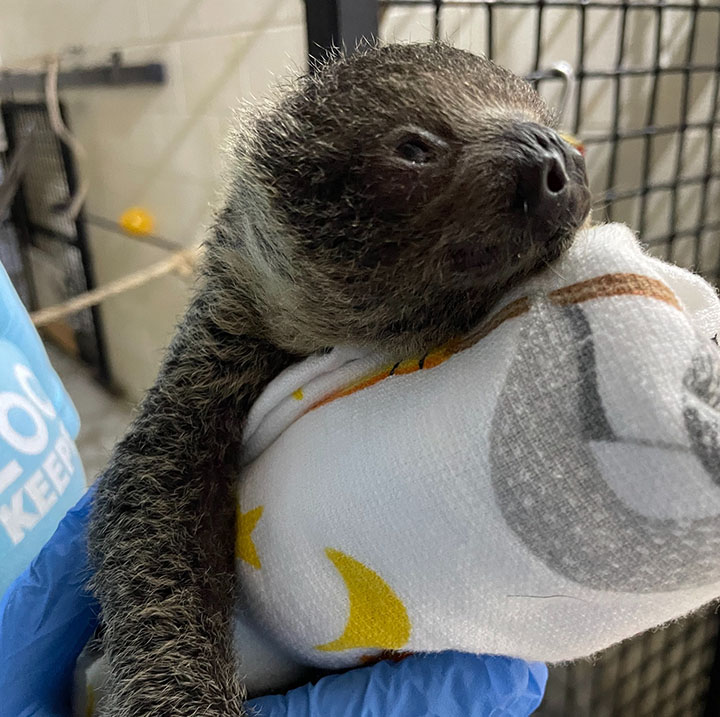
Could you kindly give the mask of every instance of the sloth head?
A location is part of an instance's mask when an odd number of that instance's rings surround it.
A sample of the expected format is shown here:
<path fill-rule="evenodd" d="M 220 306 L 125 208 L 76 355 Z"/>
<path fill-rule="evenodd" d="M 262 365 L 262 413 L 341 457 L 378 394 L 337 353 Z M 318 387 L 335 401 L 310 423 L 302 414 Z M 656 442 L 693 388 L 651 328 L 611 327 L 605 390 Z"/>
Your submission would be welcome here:
<path fill-rule="evenodd" d="M 302 353 L 341 343 L 369 345 L 400 354 L 421 350 L 470 330 L 508 287 L 560 256 L 588 214 L 590 204 L 583 158 L 557 135 L 548 109 L 528 83 L 484 58 L 440 44 L 367 47 L 347 57 L 335 57 L 314 74 L 300 78 L 288 92 L 235 137 L 227 203 L 216 221 L 218 242 L 235 256 L 224 261 L 244 268 L 233 273 L 238 281 L 249 282 L 268 337 L 283 348 Z"/>

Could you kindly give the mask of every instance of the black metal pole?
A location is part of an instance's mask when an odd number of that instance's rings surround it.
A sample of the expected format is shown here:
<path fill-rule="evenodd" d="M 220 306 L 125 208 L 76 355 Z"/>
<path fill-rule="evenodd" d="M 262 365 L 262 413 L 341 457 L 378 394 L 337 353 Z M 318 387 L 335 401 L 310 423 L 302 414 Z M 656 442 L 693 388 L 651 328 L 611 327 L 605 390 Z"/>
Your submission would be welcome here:
<path fill-rule="evenodd" d="M 163 84 L 166 79 L 165 66 L 161 63 L 150 63 L 143 65 L 107 65 L 82 69 L 73 69 L 62 71 L 58 74 L 58 89 L 101 86 L 120 87 L 135 84 Z M 6 71 L 0 71 L 0 94 L 11 94 L 17 92 L 43 92 L 46 72 L 22 72 Z"/>
<path fill-rule="evenodd" d="M 361 41 L 373 42 L 378 37 L 378 0 L 305 0 L 306 8 L 306 21 L 308 44 L 308 52 L 311 62 L 324 59 L 328 52 L 334 48 L 339 48 L 351 53 Z"/>

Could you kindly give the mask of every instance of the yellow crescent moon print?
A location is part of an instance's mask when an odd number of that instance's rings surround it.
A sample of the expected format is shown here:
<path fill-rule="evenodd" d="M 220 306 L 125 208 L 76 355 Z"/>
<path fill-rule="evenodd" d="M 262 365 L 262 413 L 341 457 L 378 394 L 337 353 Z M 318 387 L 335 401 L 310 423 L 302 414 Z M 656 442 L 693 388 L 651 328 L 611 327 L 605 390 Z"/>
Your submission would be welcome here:
<path fill-rule="evenodd" d="M 343 579 L 347 588 L 350 608 L 345 630 L 341 636 L 334 641 L 315 647 L 319 651 L 337 651 L 358 648 L 375 648 L 396 650 L 404 646 L 410 638 L 411 624 L 405 607 L 400 599 L 383 579 L 359 561 L 337 550 L 326 548 L 326 554 L 333 563 Z"/>
<path fill-rule="evenodd" d="M 246 513 L 242 513 L 238 506 L 236 517 L 236 534 L 235 555 L 236 559 L 242 559 L 256 569 L 260 570 L 262 566 L 252 537 L 252 533 L 256 526 L 264 510 L 264 506 L 261 505 L 251 510 Z"/>

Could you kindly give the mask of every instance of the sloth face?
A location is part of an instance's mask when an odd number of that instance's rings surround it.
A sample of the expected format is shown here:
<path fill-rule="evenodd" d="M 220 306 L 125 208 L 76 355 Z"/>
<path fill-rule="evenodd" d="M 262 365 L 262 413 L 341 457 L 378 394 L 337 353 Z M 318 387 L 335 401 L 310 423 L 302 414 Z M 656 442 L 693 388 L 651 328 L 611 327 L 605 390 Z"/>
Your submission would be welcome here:
<path fill-rule="evenodd" d="M 284 231 L 268 241 L 267 255 L 283 255 L 291 268 L 295 309 L 316 342 L 359 342 L 406 349 L 439 342 L 472 328 L 509 286 L 561 255 L 588 214 L 590 199 L 582 156 L 557 135 L 547 108 L 528 83 L 483 58 L 442 45 L 397 45 L 363 50 L 322 67 L 256 123 L 252 161 Z"/>

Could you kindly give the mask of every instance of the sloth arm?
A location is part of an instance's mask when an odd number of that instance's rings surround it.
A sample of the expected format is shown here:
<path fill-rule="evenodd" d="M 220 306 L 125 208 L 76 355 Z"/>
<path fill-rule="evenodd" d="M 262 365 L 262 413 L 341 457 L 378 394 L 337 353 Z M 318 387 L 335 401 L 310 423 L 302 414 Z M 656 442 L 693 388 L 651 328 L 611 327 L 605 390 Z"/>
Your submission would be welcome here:
<path fill-rule="evenodd" d="M 125 717 L 147 715 L 166 717 L 241 715 L 243 693 L 233 655 L 231 617 L 235 596 L 234 547 L 235 494 L 234 479 L 243 425 L 250 408 L 264 386 L 291 361 L 290 356 L 265 341 L 226 329 L 243 323 L 236 315 L 231 322 L 218 319 L 220 294 L 207 284 L 195 297 L 170 346 L 156 382 L 147 393 L 125 438 L 117 445 L 97 490 L 89 534 L 89 548 L 96 572 L 92 586 L 100 601 L 105 630 L 104 647 L 110 663 L 109 695 L 102 705 L 102 714 Z"/>

